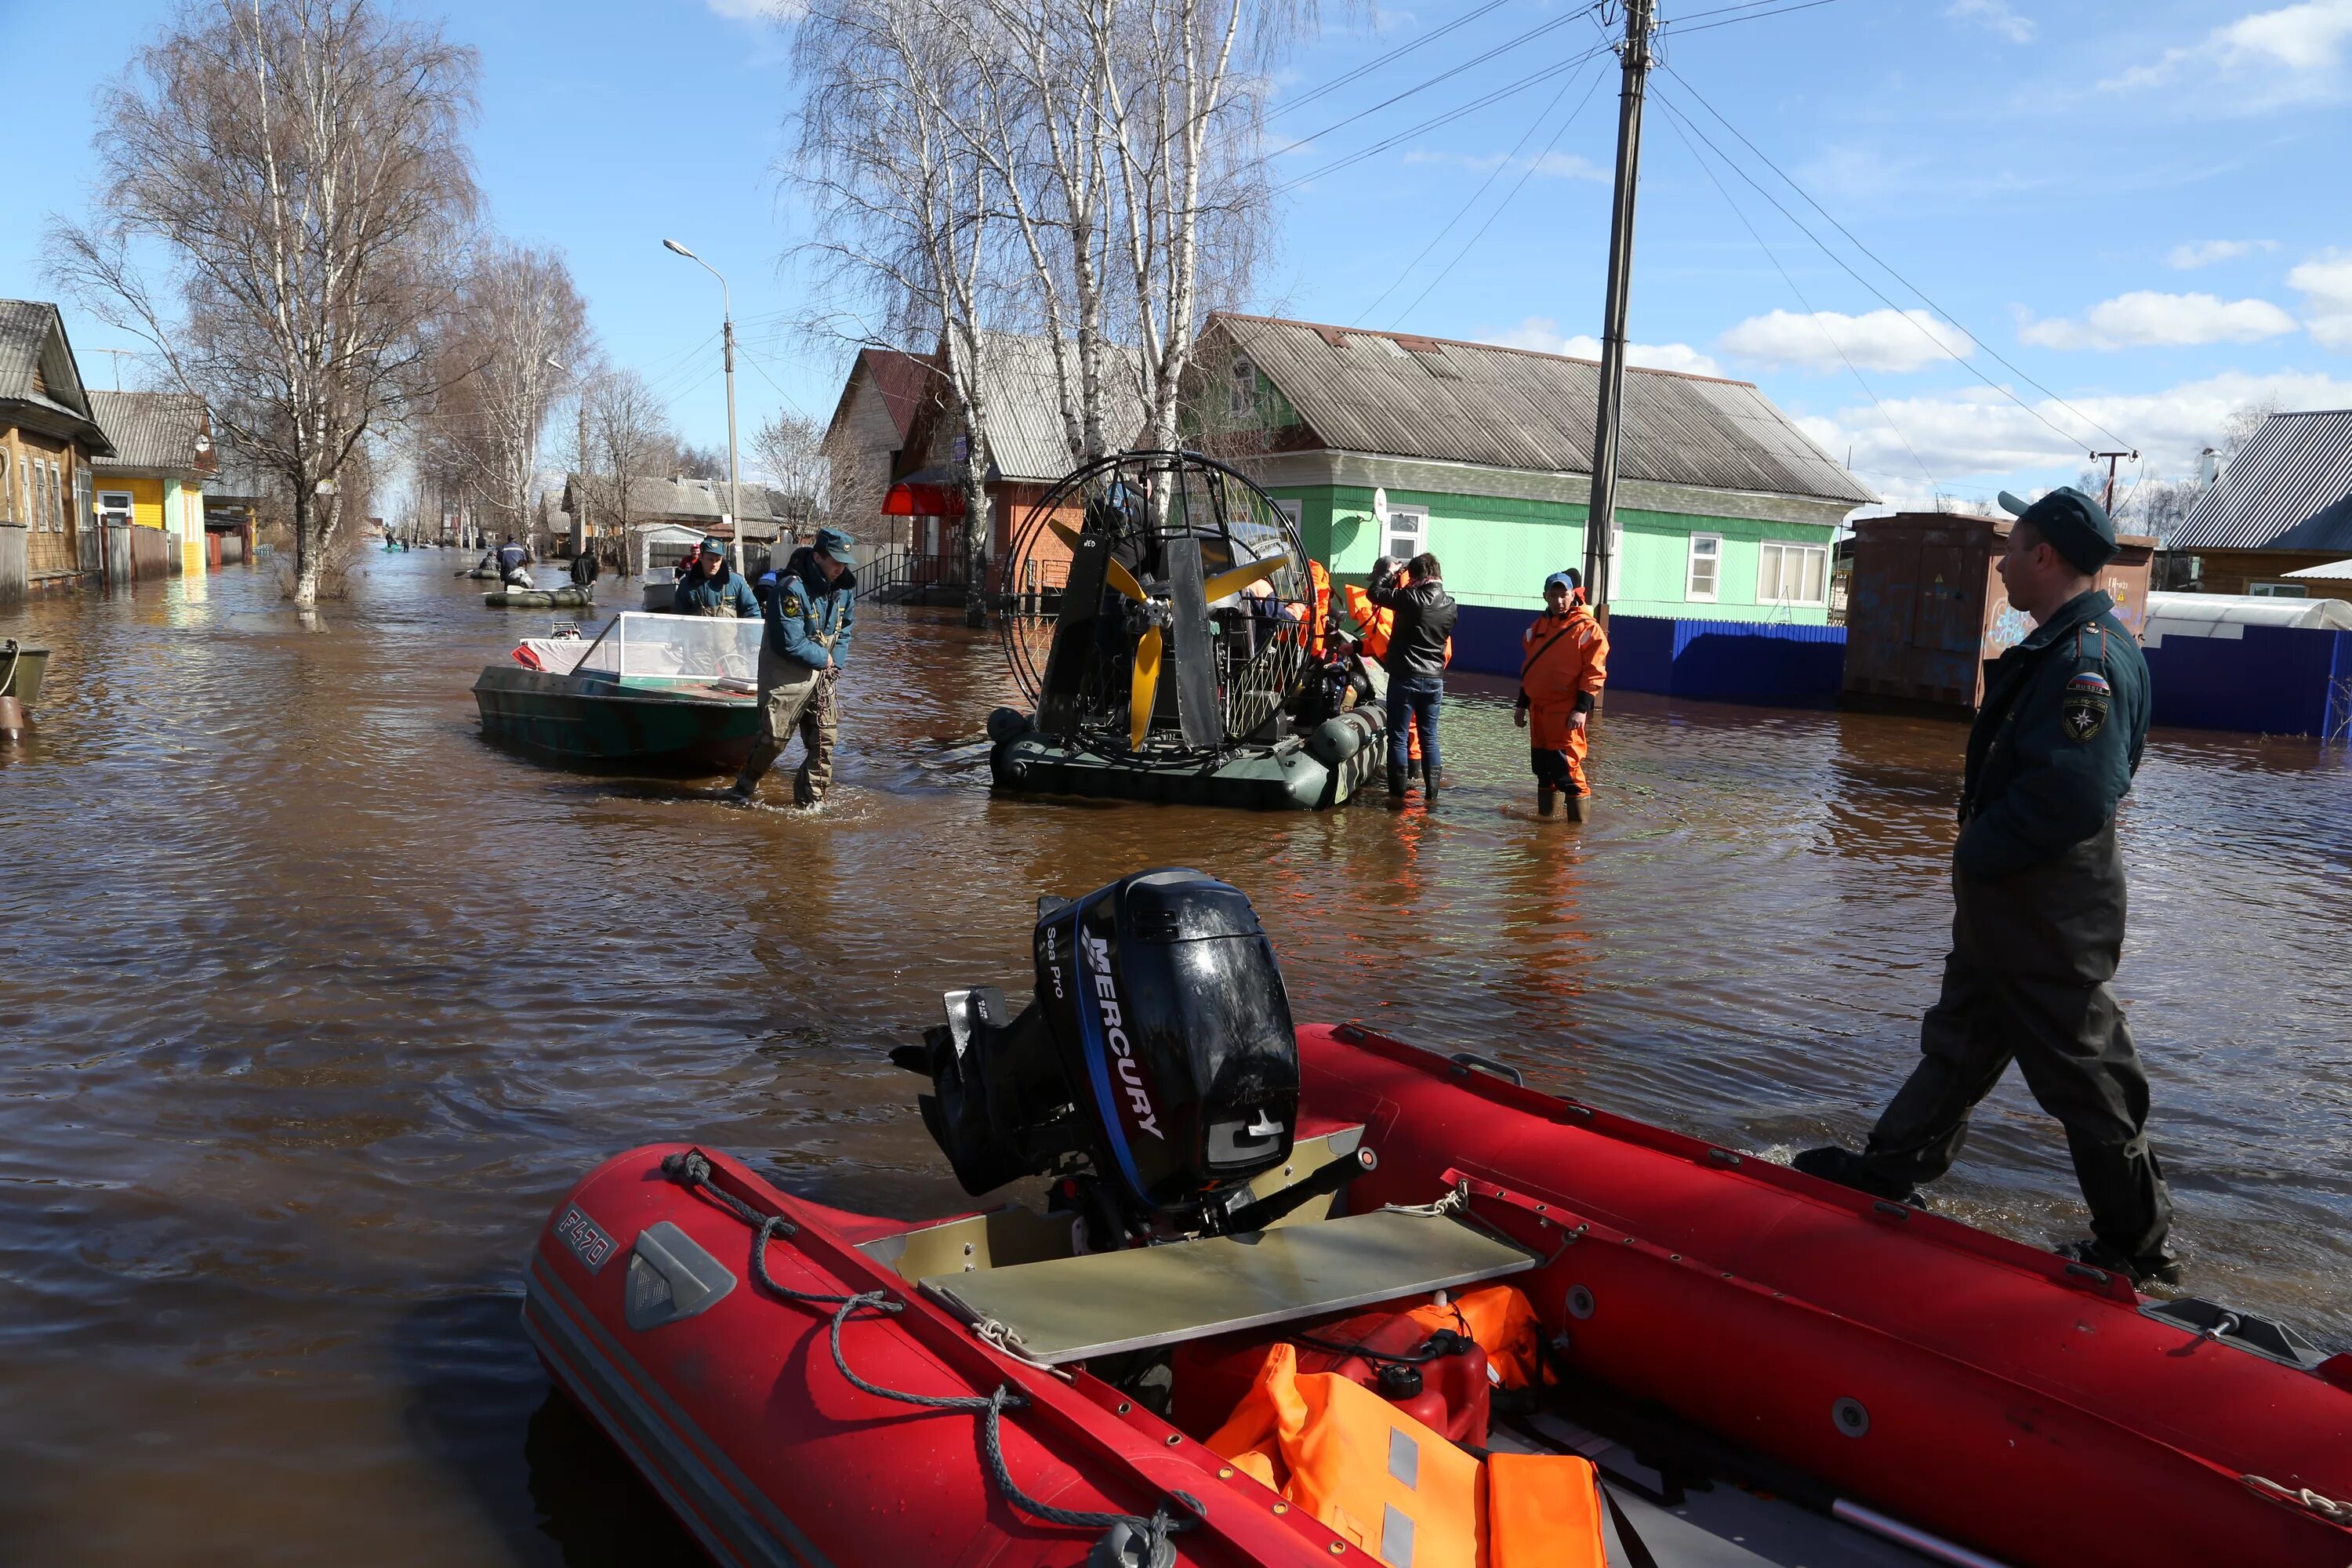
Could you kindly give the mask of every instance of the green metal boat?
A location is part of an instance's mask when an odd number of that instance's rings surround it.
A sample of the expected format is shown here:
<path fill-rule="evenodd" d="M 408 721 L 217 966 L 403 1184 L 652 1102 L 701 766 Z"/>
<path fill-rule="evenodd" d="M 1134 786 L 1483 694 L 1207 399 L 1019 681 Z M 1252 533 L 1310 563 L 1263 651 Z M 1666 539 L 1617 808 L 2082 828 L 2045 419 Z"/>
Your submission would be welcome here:
<path fill-rule="evenodd" d="M 49 650 L 23 645 L 14 638 L 0 639 L 0 697 L 14 696 L 28 710 L 37 707 L 40 700 Z"/>
<path fill-rule="evenodd" d="M 758 730 L 756 663 L 763 626 L 759 621 L 623 613 L 595 638 L 529 638 L 517 647 L 510 662 L 487 667 L 474 687 L 485 739 L 561 762 L 693 773 L 724 773 L 740 768 Z"/>

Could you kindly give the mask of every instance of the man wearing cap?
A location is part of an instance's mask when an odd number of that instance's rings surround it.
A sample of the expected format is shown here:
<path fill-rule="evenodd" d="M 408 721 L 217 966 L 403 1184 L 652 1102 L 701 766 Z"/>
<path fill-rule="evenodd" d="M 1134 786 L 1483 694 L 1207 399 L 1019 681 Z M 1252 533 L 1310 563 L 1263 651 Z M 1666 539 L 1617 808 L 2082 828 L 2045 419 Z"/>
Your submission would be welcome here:
<path fill-rule="evenodd" d="M 732 793 L 739 802 L 748 804 L 797 728 L 804 748 L 803 763 L 794 776 L 793 803 L 804 808 L 819 805 L 829 784 L 838 730 L 835 683 L 851 645 L 856 592 L 853 540 L 837 527 L 818 529 L 813 545 L 796 549 L 779 571 L 764 605 L 766 626 L 759 665 L 761 730 Z"/>
<path fill-rule="evenodd" d="M 2112 987 L 2125 930 L 2126 886 L 2114 817 L 2142 756 L 2149 712 L 2147 669 L 2137 641 L 2116 618 L 2095 575 L 2117 550 L 2111 522 L 2095 500 L 2068 487 L 2027 504 L 2004 491 L 2000 502 L 2017 517 L 1998 567 L 2011 605 L 2036 619 L 2036 630 L 1996 662 L 1969 737 L 1953 873 L 1956 915 L 1939 998 L 1922 1021 L 1922 1059 L 1878 1121 L 1860 1155 L 1833 1145 L 1800 1153 L 1796 1168 L 1894 1200 L 1919 1201 L 1916 1187 L 1943 1176 L 1960 1150 L 1969 1113 L 2015 1058 L 2037 1102 L 2063 1123 L 2079 1184 L 2091 1212 L 2093 1238 L 2058 1247 L 2062 1255 L 2143 1282 L 2177 1283 L 2180 1266 L 2165 1249 L 2171 1209 L 2160 1165 L 2145 1135 L 2149 1086 Z"/>
<path fill-rule="evenodd" d="M 1531 766 L 1537 779 L 1538 815 L 1552 816 L 1558 795 L 1566 794 L 1568 818 L 1584 821 L 1590 788 L 1584 769 L 1590 717 L 1606 680 L 1607 636 L 1585 604 L 1579 574 L 1572 569 L 1552 574 L 1544 584 L 1545 611 L 1529 625 L 1523 636 L 1523 662 L 1514 722 L 1529 730 Z"/>
<path fill-rule="evenodd" d="M 728 565 L 725 548 L 716 538 L 703 538 L 686 574 L 678 580 L 673 592 L 672 610 L 675 614 L 721 617 L 757 618 L 761 610 L 743 577 Z"/>

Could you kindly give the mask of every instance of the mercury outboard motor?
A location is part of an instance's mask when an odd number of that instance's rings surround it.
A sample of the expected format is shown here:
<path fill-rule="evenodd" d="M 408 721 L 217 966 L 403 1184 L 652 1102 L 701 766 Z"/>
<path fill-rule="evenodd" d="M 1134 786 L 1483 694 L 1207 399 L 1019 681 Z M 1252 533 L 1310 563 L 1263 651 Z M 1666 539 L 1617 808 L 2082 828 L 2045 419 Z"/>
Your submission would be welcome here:
<path fill-rule="evenodd" d="M 1244 893 L 1194 870 L 1170 868 L 1139 872 L 1078 900 L 1042 899 L 1034 937 L 1036 997 L 1014 1017 L 1001 989 L 980 987 L 946 994 L 947 1024 L 927 1030 L 924 1044 L 894 1049 L 893 1061 L 931 1078 L 935 1092 L 919 1100 L 925 1122 L 967 1190 L 976 1195 L 1028 1174 L 1066 1174 L 1056 1196 L 1121 1233 L 1213 1224 L 1243 1183 L 1290 1156 L 1299 1100 L 1299 1061 L 1290 1010 L 1273 950 Z"/>

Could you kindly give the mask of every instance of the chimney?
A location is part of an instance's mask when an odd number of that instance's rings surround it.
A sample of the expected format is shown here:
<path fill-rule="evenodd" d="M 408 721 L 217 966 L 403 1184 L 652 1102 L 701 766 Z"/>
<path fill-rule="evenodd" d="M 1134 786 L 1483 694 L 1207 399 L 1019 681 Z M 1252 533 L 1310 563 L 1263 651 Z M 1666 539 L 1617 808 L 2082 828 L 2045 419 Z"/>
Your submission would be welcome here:
<path fill-rule="evenodd" d="M 2201 451 L 2199 467 L 2199 481 L 2201 487 L 2210 489 L 2218 483 L 2221 468 L 2221 461 L 2215 448 L 2208 447 Z"/>

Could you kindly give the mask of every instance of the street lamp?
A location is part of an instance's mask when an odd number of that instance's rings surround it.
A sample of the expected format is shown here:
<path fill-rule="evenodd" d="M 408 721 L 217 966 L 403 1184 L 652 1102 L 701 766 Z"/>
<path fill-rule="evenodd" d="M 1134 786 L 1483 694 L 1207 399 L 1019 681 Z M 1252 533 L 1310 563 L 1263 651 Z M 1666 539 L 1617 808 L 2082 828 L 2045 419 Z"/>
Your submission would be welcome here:
<path fill-rule="evenodd" d="M 734 335 L 731 319 L 731 297 L 724 276 L 690 250 L 674 239 L 664 238 L 664 247 L 701 266 L 721 282 L 722 291 L 724 365 L 729 425 L 730 514 L 733 526 L 733 569 L 740 575 L 744 571 L 743 536 L 745 525 L 743 518 L 734 510 L 740 501 L 734 378 Z"/>

